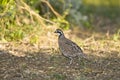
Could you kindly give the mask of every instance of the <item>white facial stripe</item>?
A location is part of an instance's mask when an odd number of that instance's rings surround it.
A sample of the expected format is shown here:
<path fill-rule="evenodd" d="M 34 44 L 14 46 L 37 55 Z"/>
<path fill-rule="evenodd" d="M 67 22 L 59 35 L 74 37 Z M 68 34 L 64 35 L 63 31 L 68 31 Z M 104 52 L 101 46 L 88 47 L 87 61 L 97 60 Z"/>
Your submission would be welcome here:
<path fill-rule="evenodd" d="M 56 34 L 59 36 L 62 34 L 58 33 Z"/>

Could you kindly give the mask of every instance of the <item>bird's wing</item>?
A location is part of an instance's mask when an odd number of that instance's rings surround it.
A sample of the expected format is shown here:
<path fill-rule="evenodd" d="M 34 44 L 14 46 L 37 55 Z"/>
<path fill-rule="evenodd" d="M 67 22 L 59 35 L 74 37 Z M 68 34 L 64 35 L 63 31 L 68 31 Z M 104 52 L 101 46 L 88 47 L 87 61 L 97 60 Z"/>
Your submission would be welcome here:
<path fill-rule="evenodd" d="M 75 43 L 72 41 L 68 39 L 65 43 L 65 44 L 69 46 L 67 47 L 71 49 L 70 50 L 74 53 L 83 53 L 82 49 Z"/>
<path fill-rule="evenodd" d="M 64 44 L 67 44 L 65 45 L 69 47 L 68 48 L 69 52 L 72 52 L 68 54 L 70 54 L 74 56 L 77 56 L 78 55 L 83 57 L 86 58 L 86 54 L 84 54 L 82 50 L 77 44 L 72 41 L 68 39 L 68 41 Z"/>

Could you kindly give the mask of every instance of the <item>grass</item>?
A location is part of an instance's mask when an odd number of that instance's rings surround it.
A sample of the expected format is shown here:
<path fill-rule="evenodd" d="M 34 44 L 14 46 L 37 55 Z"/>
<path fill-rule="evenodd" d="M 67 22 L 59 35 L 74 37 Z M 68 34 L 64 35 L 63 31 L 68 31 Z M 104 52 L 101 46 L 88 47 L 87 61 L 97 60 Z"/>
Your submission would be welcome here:
<path fill-rule="evenodd" d="M 0 72 L 0 78 L 4 80 L 8 80 L 10 79 L 15 80 L 13 79 L 32 80 L 79 80 L 107 80 L 119 80 L 120 78 L 119 76 L 120 72 L 120 62 L 119 64 L 120 58 L 120 44 L 119 40 L 114 41 L 113 38 L 112 40 L 113 35 L 109 36 L 112 38 L 108 39 L 104 34 L 94 33 L 96 32 L 92 33 L 88 31 L 87 32 L 80 30 L 76 29 L 78 30 L 72 31 L 72 35 L 66 31 L 65 32 L 67 37 L 68 37 L 71 39 L 84 49 L 84 51 L 87 55 L 89 60 L 79 59 L 81 60 L 75 59 L 72 65 L 68 65 L 69 61 L 69 60 L 62 56 L 60 52 L 58 50 L 57 44 L 57 40 L 49 41 L 49 38 L 54 39 L 58 36 L 51 35 L 52 33 L 53 32 L 48 33 L 46 39 L 44 43 L 42 42 L 45 46 L 47 44 L 48 47 L 41 47 L 41 44 L 32 45 L 27 43 L 18 43 L 0 44 L 2 47 L 0 51 Z"/>

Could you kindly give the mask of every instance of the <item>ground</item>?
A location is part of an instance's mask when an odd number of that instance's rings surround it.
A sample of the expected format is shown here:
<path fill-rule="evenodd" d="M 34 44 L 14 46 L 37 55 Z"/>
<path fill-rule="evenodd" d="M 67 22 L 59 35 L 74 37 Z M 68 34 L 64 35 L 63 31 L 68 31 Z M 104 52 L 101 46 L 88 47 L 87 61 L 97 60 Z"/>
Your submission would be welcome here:
<path fill-rule="evenodd" d="M 1 43 L 0 46 L 0 79 L 3 80 L 120 80 L 120 41 L 118 40 L 114 40 L 108 37 L 110 35 L 101 34 L 93 33 L 89 32 L 85 34 L 86 33 L 79 32 L 81 33 L 77 32 L 74 34 L 73 32 L 70 38 L 71 39 L 76 42 L 79 46 L 81 46 L 84 52 L 87 56 L 87 59 L 82 59 L 84 58 L 78 59 L 74 59 L 74 61 L 70 66 L 69 64 L 69 60 L 62 56 L 58 49 L 51 48 L 46 49 L 36 48 L 36 45 L 33 45 L 25 43 L 15 43 L 13 47 L 13 43 Z M 78 36 L 77 37 L 77 38 L 74 37 Z"/>

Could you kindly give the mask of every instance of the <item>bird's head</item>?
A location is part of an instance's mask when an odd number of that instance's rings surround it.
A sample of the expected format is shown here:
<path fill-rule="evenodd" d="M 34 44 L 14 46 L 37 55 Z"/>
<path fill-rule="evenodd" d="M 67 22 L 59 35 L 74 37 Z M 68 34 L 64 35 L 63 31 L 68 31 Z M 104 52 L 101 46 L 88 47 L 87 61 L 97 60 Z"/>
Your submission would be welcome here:
<path fill-rule="evenodd" d="M 60 29 L 56 29 L 54 33 L 56 33 L 60 36 L 63 35 L 64 37 L 64 34 L 62 30 Z"/>

